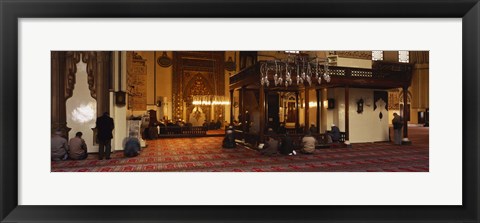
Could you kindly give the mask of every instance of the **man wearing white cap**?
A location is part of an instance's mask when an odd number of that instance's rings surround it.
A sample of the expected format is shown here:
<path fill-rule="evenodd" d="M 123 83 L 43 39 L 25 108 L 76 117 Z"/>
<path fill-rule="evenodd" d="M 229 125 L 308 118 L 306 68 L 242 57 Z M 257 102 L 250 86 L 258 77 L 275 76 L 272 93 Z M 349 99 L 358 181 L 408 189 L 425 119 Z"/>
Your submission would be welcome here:
<path fill-rule="evenodd" d="M 62 137 L 62 132 L 61 130 L 57 130 L 51 139 L 51 160 L 54 161 L 64 160 L 67 158 L 68 144 L 67 139 L 66 139 Z"/>

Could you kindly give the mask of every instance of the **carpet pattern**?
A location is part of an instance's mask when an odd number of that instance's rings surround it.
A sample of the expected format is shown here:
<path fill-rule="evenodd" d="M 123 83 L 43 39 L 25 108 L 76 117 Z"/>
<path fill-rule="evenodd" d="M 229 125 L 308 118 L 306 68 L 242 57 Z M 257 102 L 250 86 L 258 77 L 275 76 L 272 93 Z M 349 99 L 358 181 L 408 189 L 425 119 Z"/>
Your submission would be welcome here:
<path fill-rule="evenodd" d="M 278 155 L 268 156 L 261 155 L 258 151 L 239 146 L 235 149 L 225 149 L 221 147 L 223 137 L 209 137 L 162 139 L 153 140 L 148 142 L 149 146 L 143 149 L 139 156 L 131 158 L 124 158 L 122 152 L 115 152 L 110 160 L 97 160 L 97 154 L 90 154 L 87 160 L 79 161 L 68 160 L 64 161 L 51 161 L 52 172 L 151 172 L 238 172 L 429 172 L 428 128 L 419 128 L 413 130 L 411 135 L 412 145 L 398 146 L 388 142 L 376 143 L 365 143 L 353 144 L 351 148 L 333 148 L 316 150 L 313 155 L 300 154 L 293 156 Z"/>

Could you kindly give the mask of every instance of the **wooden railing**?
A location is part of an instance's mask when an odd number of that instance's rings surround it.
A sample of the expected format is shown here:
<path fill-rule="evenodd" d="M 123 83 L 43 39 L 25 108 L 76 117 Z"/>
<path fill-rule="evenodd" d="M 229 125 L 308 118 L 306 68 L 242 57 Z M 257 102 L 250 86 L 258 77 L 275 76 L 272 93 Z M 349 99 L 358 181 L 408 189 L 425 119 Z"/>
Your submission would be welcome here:
<path fill-rule="evenodd" d="M 350 82 L 352 80 L 357 80 L 358 82 L 351 83 L 351 86 L 362 86 L 365 81 L 374 79 L 375 80 L 379 80 L 409 83 L 412 75 L 411 72 L 413 68 L 413 65 L 408 63 L 403 63 L 379 61 L 375 61 L 372 65 L 372 69 L 334 66 L 329 66 L 329 73 L 332 77 L 332 80 L 336 78 L 338 79 L 336 83 Z M 259 61 L 259 62 L 238 72 L 238 73 L 230 77 L 230 86 L 236 86 L 240 84 L 246 85 L 251 82 L 260 82 L 260 66 L 265 63 L 269 63 L 269 61 Z M 270 81 L 273 82 L 274 71 L 270 71 L 269 76 Z M 296 82 L 296 75 L 292 75 L 293 82 Z M 272 84 L 270 87 L 274 87 Z"/>
<path fill-rule="evenodd" d="M 339 142 L 345 142 L 346 138 L 346 133 L 344 132 L 340 132 L 340 137 Z M 330 131 L 326 131 L 326 133 L 330 133 Z"/>
<path fill-rule="evenodd" d="M 167 135 L 206 135 L 208 128 L 201 126 L 182 126 L 184 127 L 176 126 L 161 126 L 159 136 L 161 137 Z"/>
<path fill-rule="evenodd" d="M 328 136 L 327 132 L 322 134 L 312 134 L 312 135 L 317 141 L 317 146 L 321 146 L 319 147 L 326 146 L 328 147 L 332 144 L 328 142 Z M 296 134 L 288 134 L 288 136 L 292 139 L 294 147 L 297 150 L 302 148 L 303 146 L 302 140 L 305 135 L 306 134 L 300 134 L 294 133 Z M 258 134 L 244 134 L 245 138 L 244 141 L 254 148 L 260 143 Z M 267 134 L 264 136 L 272 137 L 277 140 L 281 141 L 281 140 L 284 136 L 284 134 Z M 341 132 L 341 136 L 339 141 L 343 146 L 343 142 L 345 142 L 345 132 Z M 242 137 L 241 135 L 237 135 L 235 139 L 238 139 Z"/>

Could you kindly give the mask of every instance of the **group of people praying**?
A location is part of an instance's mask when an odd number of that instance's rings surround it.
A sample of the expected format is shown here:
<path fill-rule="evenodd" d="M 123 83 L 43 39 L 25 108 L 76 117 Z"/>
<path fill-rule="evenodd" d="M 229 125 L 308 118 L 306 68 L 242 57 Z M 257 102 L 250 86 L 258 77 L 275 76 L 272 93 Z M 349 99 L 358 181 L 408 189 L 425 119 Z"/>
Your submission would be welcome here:
<path fill-rule="evenodd" d="M 263 143 L 259 143 L 257 147 L 261 154 L 269 156 L 279 153 L 285 155 L 296 155 L 295 147 L 300 147 L 300 152 L 306 154 L 313 154 L 315 151 L 317 143 L 317 139 L 313 136 L 315 135 L 317 129 L 313 124 L 306 133 L 301 140 L 301 145 L 295 145 L 294 141 L 287 131 L 281 131 L 281 126 L 280 129 L 281 133 L 275 134 L 272 128 L 269 128 L 266 135 Z M 229 126 L 226 131 L 225 137 L 223 141 L 223 148 L 236 148 L 236 144 L 235 139 L 234 130 L 233 126 Z M 329 143 L 339 142 L 340 138 L 340 131 L 338 127 L 332 124 L 331 131 L 326 134 Z"/>
<path fill-rule="evenodd" d="M 73 139 L 72 137 L 67 143 L 67 139 L 63 137 L 63 132 L 57 129 L 51 139 L 51 161 L 57 161 L 70 159 L 73 160 L 82 160 L 88 158 L 88 150 L 85 141 L 82 137 L 83 133 L 78 131 Z M 96 121 L 97 138 L 96 139 L 99 146 L 98 157 L 99 160 L 107 159 L 107 160 L 111 159 L 111 141 L 113 137 L 114 122 L 112 118 L 110 117 L 108 112 L 104 112 L 102 116 L 98 117 Z M 127 157 L 133 157 L 139 155 L 141 147 L 140 142 L 134 133 L 130 133 L 128 137 L 123 140 L 124 154 Z"/>
<path fill-rule="evenodd" d="M 83 132 L 77 132 L 74 138 L 71 138 L 68 142 L 62 135 L 62 131 L 57 130 L 53 136 L 51 140 L 51 160 L 54 161 L 65 160 L 68 158 L 75 160 L 81 160 L 86 159 L 88 155 L 87 150 L 87 146 L 84 139 L 82 138 Z"/>

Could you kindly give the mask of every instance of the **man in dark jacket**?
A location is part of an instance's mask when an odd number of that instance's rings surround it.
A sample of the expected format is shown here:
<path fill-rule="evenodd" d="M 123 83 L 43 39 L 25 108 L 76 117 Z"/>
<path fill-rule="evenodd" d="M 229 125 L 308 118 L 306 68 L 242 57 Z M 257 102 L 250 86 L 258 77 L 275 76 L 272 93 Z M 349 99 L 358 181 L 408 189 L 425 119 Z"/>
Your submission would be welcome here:
<path fill-rule="evenodd" d="M 222 144 L 223 148 L 236 148 L 236 145 L 234 133 L 233 126 L 229 126 L 227 130 Z"/>
<path fill-rule="evenodd" d="M 292 138 L 287 134 L 286 133 L 282 139 L 279 151 L 280 151 L 281 154 L 286 155 L 294 155 L 294 147 Z"/>
<path fill-rule="evenodd" d="M 401 136 L 402 136 L 402 132 L 401 132 L 403 125 L 403 118 L 399 115 L 397 113 L 393 113 L 394 118 L 393 118 L 392 122 L 394 131 L 394 144 L 401 145 L 402 141 Z"/>
<path fill-rule="evenodd" d="M 334 142 L 339 142 L 340 138 L 340 131 L 338 127 L 333 124 L 331 126 L 331 130 L 329 135 L 331 138 L 333 143 Z"/>
<path fill-rule="evenodd" d="M 317 134 L 318 130 L 317 132 L 317 129 L 313 123 L 312 123 L 309 129 L 309 131 L 313 134 Z"/>
<path fill-rule="evenodd" d="M 96 121 L 97 134 L 97 138 L 99 145 L 99 160 L 102 160 L 105 153 L 106 159 L 110 159 L 111 147 L 111 140 L 113 136 L 112 132 L 114 128 L 114 124 L 113 119 L 109 116 L 108 112 L 104 112 L 102 116 L 98 117 Z"/>
<path fill-rule="evenodd" d="M 134 157 L 139 155 L 140 153 L 141 147 L 140 142 L 136 136 L 134 132 L 130 132 L 129 135 L 129 137 L 124 140 L 124 156 L 127 157 Z"/>

